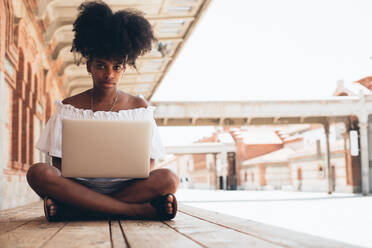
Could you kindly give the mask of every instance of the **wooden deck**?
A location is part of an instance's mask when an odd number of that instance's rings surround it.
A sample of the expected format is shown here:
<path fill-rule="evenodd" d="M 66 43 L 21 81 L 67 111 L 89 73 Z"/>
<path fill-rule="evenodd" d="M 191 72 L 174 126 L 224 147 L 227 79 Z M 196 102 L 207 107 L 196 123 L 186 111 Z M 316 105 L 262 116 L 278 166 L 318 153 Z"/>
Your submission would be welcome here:
<path fill-rule="evenodd" d="M 310 248 L 341 247 L 357 247 L 300 233 L 230 216 L 195 208 L 180 204 L 180 209 L 175 219 L 171 221 L 135 221 L 131 220 L 93 221 L 80 221 L 49 223 L 45 220 L 41 202 L 35 203 L 11 209 L 0 211 L 0 248 L 12 247 L 10 248 L 20 247 L 110 247 L 130 247 L 134 248 L 145 247 L 183 247 L 187 248 L 196 247 L 262 247 L 266 248 L 291 247 L 295 248 L 302 247 Z"/>

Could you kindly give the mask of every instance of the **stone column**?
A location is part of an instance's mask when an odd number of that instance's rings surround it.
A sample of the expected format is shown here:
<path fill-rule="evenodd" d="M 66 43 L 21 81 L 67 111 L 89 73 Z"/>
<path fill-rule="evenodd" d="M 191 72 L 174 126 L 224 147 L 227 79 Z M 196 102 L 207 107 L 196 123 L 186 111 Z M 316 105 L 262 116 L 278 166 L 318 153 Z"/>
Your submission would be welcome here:
<path fill-rule="evenodd" d="M 368 144 L 372 144 L 372 116 L 371 113 L 368 117 Z M 372 192 L 372 156 L 369 156 L 369 192 Z M 369 145 L 368 148 L 368 154 L 372 154 L 372 145 Z"/>
<path fill-rule="evenodd" d="M 227 153 L 228 152 L 225 151 L 221 152 L 221 165 L 223 173 L 222 172 L 223 178 L 223 189 L 226 190 L 228 186 L 227 177 L 228 164 L 227 157 Z"/>
<path fill-rule="evenodd" d="M 214 189 L 217 190 L 219 189 L 219 181 L 217 167 L 217 153 L 213 153 L 214 170 L 214 180 L 215 182 Z"/>
<path fill-rule="evenodd" d="M 369 193 L 369 171 L 368 140 L 368 125 L 367 118 L 359 118 L 359 122 L 360 140 L 360 149 L 361 167 L 362 191 L 363 195 L 368 195 Z"/>
<path fill-rule="evenodd" d="M 326 142 L 326 160 L 328 180 L 328 194 L 331 194 L 333 190 L 333 185 L 331 171 L 331 161 L 330 163 L 331 155 L 330 151 L 329 134 L 329 124 L 327 121 L 325 124 L 324 122 L 324 127 Z"/>
<path fill-rule="evenodd" d="M 357 114 L 359 127 L 360 150 L 360 154 L 361 170 L 362 191 L 363 195 L 368 195 L 369 193 L 369 166 L 368 143 L 368 113 L 366 107 L 366 100 L 365 96 L 361 90 L 360 92 L 359 113 Z"/>
<path fill-rule="evenodd" d="M 236 153 L 234 152 L 228 152 L 227 155 L 228 167 L 227 171 L 228 171 L 229 184 L 228 189 L 231 190 L 236 190 L 237 188 L 237 184 L 236 161 Z"/>

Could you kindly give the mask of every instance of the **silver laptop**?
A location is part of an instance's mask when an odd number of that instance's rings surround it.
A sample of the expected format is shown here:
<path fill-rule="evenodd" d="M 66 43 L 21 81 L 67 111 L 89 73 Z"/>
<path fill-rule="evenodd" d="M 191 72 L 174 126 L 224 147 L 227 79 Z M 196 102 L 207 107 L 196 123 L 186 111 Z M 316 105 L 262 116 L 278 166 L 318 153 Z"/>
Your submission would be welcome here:
<path fill-rule="evenodd" d="M 89 178 L 96 177 L 121 178 L 145 178 L 149 176 L 150 168 L 150 149 L 151 123 L 148 121 L 110 121 L 88 120 L 76 120 L 62 119 L 62 176 L 67 177 L 85 177 Z"/>

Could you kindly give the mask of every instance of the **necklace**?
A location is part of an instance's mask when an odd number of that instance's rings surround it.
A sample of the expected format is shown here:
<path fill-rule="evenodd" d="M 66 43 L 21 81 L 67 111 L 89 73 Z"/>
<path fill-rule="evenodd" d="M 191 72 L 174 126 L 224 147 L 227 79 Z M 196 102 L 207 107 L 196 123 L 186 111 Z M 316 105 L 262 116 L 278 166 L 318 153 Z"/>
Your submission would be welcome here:
<path fill-rule="evenodd" d="M 118 95 L 118 90 L 116 90 L 116 95 L 113 103 L 111 107 L 108 111 L 112 111 L 112 110 L 115 105 L 117 101 Z M 92 88 L 91 91 L 91 109 L 94 113 L 93 107 L 94 103 L 93 105 L 93 96 L 94 88 Z"/>

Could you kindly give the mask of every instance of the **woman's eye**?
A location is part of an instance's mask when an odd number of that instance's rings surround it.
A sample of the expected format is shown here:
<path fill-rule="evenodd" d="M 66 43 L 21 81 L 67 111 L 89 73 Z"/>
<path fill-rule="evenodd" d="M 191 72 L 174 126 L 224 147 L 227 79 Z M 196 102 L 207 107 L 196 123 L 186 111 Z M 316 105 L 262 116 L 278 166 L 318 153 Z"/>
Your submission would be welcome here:
<path fill-rule="evenodd" d="M 97 64 L 97 68 L 102 69 L 104 69 L 104 65 L 101 64 Z"/>
<path fill-rule="evenodd" d="M 123 68 L 122 67 L 118 65 L 114 67 L 114 70 L 119 71 Z"/>

